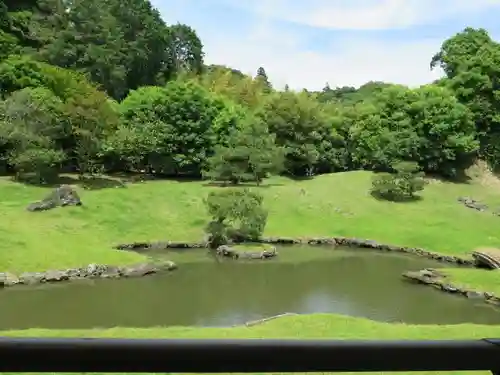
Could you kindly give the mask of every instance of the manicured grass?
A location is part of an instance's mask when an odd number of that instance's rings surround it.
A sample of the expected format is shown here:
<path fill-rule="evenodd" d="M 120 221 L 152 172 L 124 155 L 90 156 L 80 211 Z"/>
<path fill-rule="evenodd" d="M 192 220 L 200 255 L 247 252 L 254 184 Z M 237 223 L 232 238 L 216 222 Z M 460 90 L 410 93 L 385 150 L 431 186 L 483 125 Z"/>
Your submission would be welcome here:
<path fill-rule="evenodd" d="M 500 270 L 491 270 L 491 271 L 479 269 L 445 269 L 444 271 L 453 285 L 469 289 L 473 289 L 479 291 L 492 293 L 496 296 L 500 296 Z"/>
<path fill-rule="evenodd" d="M 26 205 L 45 196 L 50 188 L 30 187 L 12 182 L 6 178 L 0 181 L 0 271 L 31 271 L 78 266 L 93 263 L 125 264 L 142 260 L 141 256 L 132 253 L 110 250 L 114 244 L 133 241 L 176 240 L 197 241 L 202 238 L 204 225 L 207 220 L 203 200 L 210 190 L 219 188 L 206 186 L 204 182 L 153 181 L 145 183 L 128 184 L 126 188 L 109 188 L 97 190 L 79 190 L 85 206 L 61 208 L 46 212 L 31 213 L 25 210 Z M 500 195 L 495 190 L 472 184 L 437 183 L 426 187 L 421 201 L 408 203 L 393 203 L 377 201 L 368 194 L 371 174 L 367 172 L 349 172 L 321 176 L 305 181 L 294 181 L 284 178 L 274 178 L 258 189 L 266 196 L 265 203 L 270 211 L 266 235 L 297 236 L 346 236 L 372 239 L 396 245 L 417 246 L 447 254 L 466 255 L 476 247 L 500 247 L 499 217 L 465 208 L 455 200 L 458 196 L 465 195 L 490 203 L 500 203 Z"/>
<path fill-rule="evenodd" d="M 119 328 L 103 330 L 93 330 L 83 331 L 69 330 L 65 331 L 37 330 L 2 332 L 5 336 L 40 337 L 65 337 L 148 338 L 276 338 L 299 339 L 374 339 L 378 340 L 399 339 L 413 339 L 417 340 L 440 339 L 475 339 L 500 336 L 500 326 L 460 325 L 448 326 L 428 325 L 412 325 L 379 323 L 364 319 L 328 314 L 318 314 L 316 315 L 308 315 L 284 317 L 251 327 L 215 328 L 195 328 L 183 327 L 140 329 L 129 329 Z M 425 374 L 437 374 L 440 372 L 429 372 Z"/>

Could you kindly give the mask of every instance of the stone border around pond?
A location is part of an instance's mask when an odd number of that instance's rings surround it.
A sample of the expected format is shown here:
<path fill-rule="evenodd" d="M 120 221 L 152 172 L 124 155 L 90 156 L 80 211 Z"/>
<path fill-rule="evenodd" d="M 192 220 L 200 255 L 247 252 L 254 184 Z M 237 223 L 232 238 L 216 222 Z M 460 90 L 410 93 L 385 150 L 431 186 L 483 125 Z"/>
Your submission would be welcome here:
<path fill-rule="evenodd" d="M 89 264 L 88 266 L 79 268 L 71 268 L 63 270 L 50 270 L 43 272 L 28 272 L 18 275 L 8 272 L 0 272 L 0 288 L 18 285 L 33 285 L 47 283 L 87 279 L 102 279 L 132 277 L 139 277 L 159 273 L 163 271 L 171 271 L 176 269 L 177 265 L 169 260 L 164 262 L 146 263 L 141 263 L 125 266 L 116 266 L 97 264 Z"/>
<path fill-rule="evenodd" d="M 422 285 L 434 287 L 440 291 L 460 295 L 469 299 L 475 299 L 482 300 L 494 306 L 500 307 L 500 297 L 490 292 L 486 292 L 478 291 L 454 285 L 446 280 L 448 277 L 446 274 L 434 269 L 426 269 L 419 271 L 413 271 L 405 272 L 402 276 L 412 282 L 415 282 Z M 484 271 L 487 272 L 498 272 L 496 271 Z"/>
<path fill-rule="evenodd" d="M 253 242 L 280 245 L 301 245 L 324 246 L 337 246 L 356 247 L 383 251 L 396 252 L 416 255 L 441 262 L 458 264 L 468 266 L 474 266 L 476 262 L 472 259 L 468 259 L 454 256 L 445 255 L 419 248 L 398 246 L 382 244 L 372 240 L 366 240 L 353 238 L 337 237 L 299 238 L 277 237 L 268 237 Z M 151 250 L 183 249 L 207 248 L 207 243 L 192 243 L 168 241 L 152 242 L 151 243 L 141 242 L 126 244 L 115 245 L 115 249 L 136 251 Z"/>

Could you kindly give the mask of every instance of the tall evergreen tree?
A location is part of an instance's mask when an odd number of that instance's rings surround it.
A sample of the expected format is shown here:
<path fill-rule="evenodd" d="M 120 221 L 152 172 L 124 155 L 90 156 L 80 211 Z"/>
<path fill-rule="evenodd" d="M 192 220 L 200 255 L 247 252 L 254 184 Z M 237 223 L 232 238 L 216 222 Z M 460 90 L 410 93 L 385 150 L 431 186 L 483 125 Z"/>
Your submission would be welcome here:
<path fill-rule="evenodd" d="M 269 80 L 265 70 L 263 67 L 259 67 L 256 75 L 255 80 L 259 82 L 262 86 L 263 91 L 267 93 L 271 92 L 272 88 L 272 86 Z"/>

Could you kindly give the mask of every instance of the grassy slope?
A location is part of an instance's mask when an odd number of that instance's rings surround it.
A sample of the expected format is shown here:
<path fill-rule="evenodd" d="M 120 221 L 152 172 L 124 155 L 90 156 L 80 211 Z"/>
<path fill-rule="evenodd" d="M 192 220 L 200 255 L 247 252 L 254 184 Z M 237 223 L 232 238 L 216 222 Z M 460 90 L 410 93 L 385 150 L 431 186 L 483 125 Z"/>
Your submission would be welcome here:
<path fill-rule="evenodd" d="M 139 255 L 109 250 L 112 245 L 120 242 L 164 239 L 194 241 L 201 239 L 203 225 L 207 220 L 202 200 L 211 188 L 200 182 L 160 181 L 130 185 L 126 188 L 112 188 L 81 192 L 86 208 L 71 207 L 40 213 L 28 213 L 24 207 L 30 202 L 41 198 L 48 192 L 46 188 L 28 187 L 3 179 L 0 183 L 0 270 L 29 271 L 82 265 L 94 262 L 111 263 L 130 263 L 141 259 Z M 348 236 L 373 239 L 388 243 L 422 247 L 448 254 L 463 255 L 478 246 L 500 246 L 500 235 L 498 229 L 500 218 L 465 208 L 455 201 L 458 195 L 466 195 L 500 204 L 500 195 L 476 185 L 438 184 L 429 186 L 423 195 L 424 199 L 419 202 L 397 204 L 377 201 L 367 194 L 370 183 L 370 174 L 365 172 L 352 172 L 321 176 L 309 181 L 296 182 L 281 178 L 270 180 L 268 186 L 260 188 L 264 195 L 271 214 L 265 235 L 300 236 Z"/>
<path fill-rule="evenodd" d="M 500 325 L 496 327 L 471 325 L 439 326 L 435 325 L 431 326 L 377 323 L 369 320 L 328 314 L 320 314 L 291 317 L 284 317 L 259 325 L 251 327 L 222 328 L 193 328 L 183 327 L 140 329 L 124 329 L 120 328 L 105 330 L 81 331 L 57 331 L 57 337 L 74 337 L 78 336 L 95 337 L 113 337 L 118 338 L 126 336 L 132 338 L 278 338 L 301 339 L 377 339 L 381 340 L 390 339 L 470 339 L 500 336 Z M 54 331 L 46 330 L 28 330 L 30 331 L 5 332 L 1 335 L 16 336 L 54 336 Z"/>

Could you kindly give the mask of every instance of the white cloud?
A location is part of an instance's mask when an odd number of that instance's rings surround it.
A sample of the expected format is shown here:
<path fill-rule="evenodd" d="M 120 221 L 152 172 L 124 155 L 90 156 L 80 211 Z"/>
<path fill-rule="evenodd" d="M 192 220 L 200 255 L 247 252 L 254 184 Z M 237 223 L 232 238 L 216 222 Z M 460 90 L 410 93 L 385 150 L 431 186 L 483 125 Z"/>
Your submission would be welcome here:
<path fill-rule="evenodd" d="M 254 75 L 259 66 L 263 66 L 275 87 L 281 88 L 286 84 L 295 89 L 307 88 L 311 90 L 321 89 L 328 80 L 331 87 L 347 85 L 359 86 L 371 80 L 377 80 L 412 85 L 419 85 L 439 78 L 441 71 L 430 71 L 429 63 L 434 53 L 438 51 L 442 40 L 432 39 L 415 42 L 394 42 L 374 39 L 352 38 L 343 40 L 341 45 L 336 45 L 318 52 L 300 48 L 300 36 L 283 33 L 261 24 L 254 34 L 239 38 L 219 35 L 212 39 L 208 34 L 204 39 L 207 63 L 224 64 Z"/>
<path fill-rule="evenodd" d="M 400 28 L 434 22 L 461 14 L 469 14 L 500 5 L 500 0 L 310 0 L 306 1 L 292 0 L 216 0 L 231 6 L 248 10 L 264 16 L 311 26 L 325 28 L 351 30 L 362 30 Z"/>
<path fill-rule="evenodd" d="M 196 1 L 175 2 L 177 7 L 164 6 L 168 23 L 186 22 L 198 31 L 203 41 L 207 64 L 223 64 L 253 75 L 260 66 L 264 67 L 272 83 L 279 89 L 287 84 L 294 89 L 306 88 L 312 90 L 321 89 L 328 81 L 331 87 L 347 85 L 358 86 L 372 80 L 391 82 L 415 86 L 429 82 L 442 76 L 439 70 L 431 71 L 429 65 L 431 58 L 439 50 L 443 37 L 425 38 L 407 40 L 389 39 L 363 32 L 360 38 L 356 32 L 344 32 L 350 38 L 345 38 L 319 51 L 311 48 L 314 42 L 296 23 L 312 26 L 317 30 L 336 36 L 335 29 L 394 29 L 440 21 L 445 22 L 448 18 L 472 14 L 500 4 L 500 0 L 310 0 L 306 1 L 292 0 L 202 0 L 214 7 L 223 3 L 246 11 L 247 16 L 252 13 L 254 21 L 253 28 L 249 33 L 229 28 L 223 20 L 206 17 L 201 24 L 198 17 L 190 18 L 197 11 Z M 295 26 L 282 27 L 283 21 L 293 21 Z M 186 15 L 187 19 L 173 18 L 173 14 Z M 192 23 L 188 19 L 198 19 L 198 24 Z M 152 0 L 156 3 L 171 0 Z"/>

